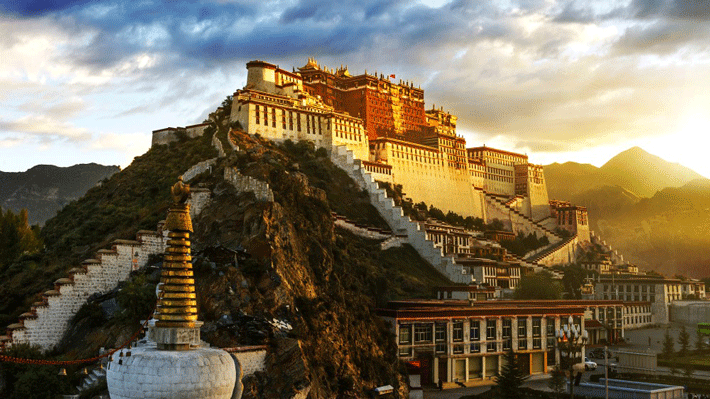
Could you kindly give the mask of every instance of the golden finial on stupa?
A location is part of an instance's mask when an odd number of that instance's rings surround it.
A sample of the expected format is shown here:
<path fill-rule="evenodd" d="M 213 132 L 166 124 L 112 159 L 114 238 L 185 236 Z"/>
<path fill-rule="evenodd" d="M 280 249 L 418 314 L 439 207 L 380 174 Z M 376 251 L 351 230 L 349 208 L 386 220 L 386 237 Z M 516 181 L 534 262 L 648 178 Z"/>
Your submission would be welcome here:
<path fill-rule="evenodd" d="M 190 186 L 183 183 L 183 179 L 181 175 L 178 179 L 178 182 L 171 187 L 171 193 L 175 204 L 182 204 L 186 203 L 190 193 Z"/>

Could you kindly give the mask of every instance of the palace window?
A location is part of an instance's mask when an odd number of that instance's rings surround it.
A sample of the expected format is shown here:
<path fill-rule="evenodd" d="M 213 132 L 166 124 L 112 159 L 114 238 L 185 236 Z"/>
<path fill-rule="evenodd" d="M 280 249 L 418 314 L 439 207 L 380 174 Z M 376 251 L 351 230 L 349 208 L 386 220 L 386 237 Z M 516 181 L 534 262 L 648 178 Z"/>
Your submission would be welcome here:
<path fill-rule="evenodd" d="M 447 337 L 446 324 L 437 323 L 435 327 L 435 339 L 437 343 L 441 342 L 445 342 L 447 341 Z"/>
<path fill-rule="evenodd" d="M 453 323 L 452 336 L 453 334 L 452 340 L 455 342 L 462 342 L 463 340 L 463 321 L 456 321 Z"/>
<path fill-rule="evenodd" d="M 414 325 L 414 343 L 430 343 L 433 341 L 432 330 L 432 323 L 420 323 Z"/>
<path fill-rule="evenodd" d="M 259 105 L 255 105 L 255 123 L 258 124 L 260 123 L 260 107 Z"/>
<path fill-rule="evenodd" d="M 512 336 L 512 331 L 511 333 L 512 327 L 512 320 L 509 318 L 505 318 L 502 322 L 502 338 L 504 339 L 513 337 Z"/>
<path fill-rule="evenodd" d="M 293 130 L 293 112 L 291 111 L 289 111 L 289 130 Z"/>
<path fill-rule="evenodd" d="M 547 318 L 547 324 L 546 328 L 547 334 L 548 337 L 552 336 L 554 337 L 556 333 L 555 332 L 555 318 Z"/>
<path fill-rule="evenodd" d="M 487 343 L 487 352 L 497 352 L 497 343 L 495 342 L 491 342 Z"/>
<path fill-rule="evenodd" d="M 541 318 L 533 318 L 532 322 L 533 336 L 534 337 L 540 337 L 541 335 Z"/>
<path fill-rule="evenodd" d="M 473 341 L 479 341 L 480 339 L 480 321 L 478 320 L 471 320 L 470 323 L 470 340 Z"/>
<path fill-rule="evenodd" d="M 399 348 L 399 356 L 411 356 L 412 354 L 412 347 L 403 347 Z"/>
<path fill-rule="evenodd" d="M 470 353 L 480 353 L 481 349 L 480 348 L 480 343 L 472 343 L 470 346 Z"/>
<path fill-rule="evenodd" d="M 496 338 L 496 320 L 494 319 L 488 319 L 487 322 L 487 330 L 486 339 L 489 340 L 495 340 Z"/>
<path fill-rule="evenodd" d="M 266 105 L 264 105 L 264 125 L 267 126 L 268 126 L 268 110 Z"/>
<path fill-rule="evenodd" d="M 411 344 L 412 336 L 411 337 L 412 331 L 412 326 L 410 325 L 400 325 L 399 332 L 399 343 L 402 344 Z"/>
<path fill-rule="evenodd" d="M 527 335 L 527 318 L 518 318 L 518 336 L 519 338 L 526 337 Z"/>
<path fill-rule="evenodd" d="M 272 107 L 272 127 L 275 128 L 276 126 L 276 109 Z"/>

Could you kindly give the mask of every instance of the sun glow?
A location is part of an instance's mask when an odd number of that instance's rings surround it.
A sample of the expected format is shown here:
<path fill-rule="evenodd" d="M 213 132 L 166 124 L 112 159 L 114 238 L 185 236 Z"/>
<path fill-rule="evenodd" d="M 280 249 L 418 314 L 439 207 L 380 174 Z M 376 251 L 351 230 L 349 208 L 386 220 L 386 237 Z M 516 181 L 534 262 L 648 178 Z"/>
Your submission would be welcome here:
<path fill-rule="evenodd" d="M 681 119 L 676 130 L 668 134 L 649 138 L 638 144 L 649 152 L 657 155 L 671 162 L 676 162 L 691 169 L 704 176 L 710 178 L 710 162 L 707 149 L 710 144 L 710 116 L 704 112 L 694 110 Z"/>

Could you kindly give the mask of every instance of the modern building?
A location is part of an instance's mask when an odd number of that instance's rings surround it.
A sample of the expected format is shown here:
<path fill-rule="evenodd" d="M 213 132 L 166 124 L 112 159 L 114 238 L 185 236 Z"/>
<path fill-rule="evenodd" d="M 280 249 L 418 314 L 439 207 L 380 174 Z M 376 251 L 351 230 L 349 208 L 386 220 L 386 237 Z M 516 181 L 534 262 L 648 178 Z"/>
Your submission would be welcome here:
<path fill-rule="evenodd" d="M 378 310 L 379 315 L 390 323 L 395 334 L 400 360 L 417 364 L 421 375 L 422 384 L 459 382 L 473 384 L 479 381 L 491 379 L 498 374 L 502 365 L 505 351 L 512 349 L 525 359 L 523 363 L 526 374 L 545 374 L 550 366 L 557 363 L 559 355 L 555 350 L 555 332 L 571 316 L 583 328 L 584 306 L 566 305 L 560 303 L 536 304 L 526 304 L 510 301 L 459 301 L 421 300 L 390 302 L 387 309 Z"/>
<path fill-rule="evenodd" d="M 614 276 L 598 278 L 595 284 L 595 299 L 620 300 L 631 302 L 649 302 L 656 323 L 665 324 L 669 323 L 669 313 L 668 306 L 672 303 L 683 299 L 683 286 L 688 285 L 687 291 L 694 290 L 700 299 L 705 299 L 705 290 L 704 283 L 693 281 L 684 282 L 678 279 L 672 279 L 644 276 Z"/>
<path fill-rule="evenodd" d="M 559 355 L 555 350 L 555 332 L 572 316 L 575 324 L 589 332 L 589 345 L 597 345 L 615 341 L 623 336 L 626 329 L 640 327 L 652 321 L 650 303 L 601 300 L 537 300 L 527 301 L 490 299 L 494 291 L 475 286 L 439 287 L 437 300 L 407 300 L 390 302 L 387 308 L 378 310 L 378 314 L 390 323 L 396 336 L 399 358 L 406 362 L 413 362 L 419 366 L 423 384 L 442 382 L 458 382 L 474 384 L 478 381 L 494 378 L 502 365 L 504 353 L 511 349 L 524 359 L 525 371 L 529 374 L 542 374 L 559 361 Z"/>

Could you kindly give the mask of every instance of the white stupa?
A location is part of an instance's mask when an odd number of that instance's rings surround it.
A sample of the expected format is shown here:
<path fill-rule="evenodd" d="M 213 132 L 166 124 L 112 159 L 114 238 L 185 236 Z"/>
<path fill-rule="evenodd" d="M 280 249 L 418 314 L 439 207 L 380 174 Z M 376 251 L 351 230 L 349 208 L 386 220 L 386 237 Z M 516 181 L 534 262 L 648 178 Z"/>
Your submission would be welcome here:
<path fill-rule="evenodd" d="M 194 281 L 191 260 L 189 235 L 192 231 L 192 225 L 186 201 L 190 191 L 188 186 L 179 181 L 171 190 L 175 202 L 168 212 L 165 227 L 170 233 L 162 269 L 160 291 L 154 324 L 150 326 L 149 337 L 155 344 L 124 350 L 113 355 L 107 367 L 107 381 L 110 397 L 116 399 L 231 399 L 235 393 L 236 373 L 237 367 L 235 359 L 225 351 L 204 347 L 200 340 L 200 327 L 202 323 L 198 321 Z"/>

